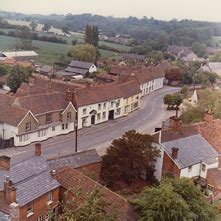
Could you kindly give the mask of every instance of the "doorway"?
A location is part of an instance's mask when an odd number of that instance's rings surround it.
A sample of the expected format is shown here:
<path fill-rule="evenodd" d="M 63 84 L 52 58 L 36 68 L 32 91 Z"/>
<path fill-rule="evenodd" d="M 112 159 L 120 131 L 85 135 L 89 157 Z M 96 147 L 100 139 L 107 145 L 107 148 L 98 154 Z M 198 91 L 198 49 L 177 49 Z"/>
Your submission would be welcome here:
<path fill-rule="evenodd" d="M 95 115 L 92 115 L 91 118 L 91 124 L 94 125 L 95 123 Z"/>
<path fill-rule="evenodd" d="M 109 115 L 108 118 L 109 120 L 113 120 L 114 118 L 114 110 L 110 110 L 112 111 L 109 111 Z"/>

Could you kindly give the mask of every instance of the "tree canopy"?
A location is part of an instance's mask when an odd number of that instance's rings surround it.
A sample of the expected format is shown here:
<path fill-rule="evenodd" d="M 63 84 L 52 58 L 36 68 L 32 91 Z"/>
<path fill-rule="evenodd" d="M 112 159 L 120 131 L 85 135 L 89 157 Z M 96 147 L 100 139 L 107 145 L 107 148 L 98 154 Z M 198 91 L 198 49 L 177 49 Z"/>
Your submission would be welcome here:
<path fill-rule="evenodd" d="M 135 181 L 140 177 L 141 173 L 146 172 L 148 181 L 149 180 L 150 182 L 153 178 L 153 174 L 155 170 L 154 164 L 156 159 L 159 155 L 159 150 L 152 145 L 153 139 L 151 135 L 145 134 L 140 134 L 134 130 L 126 132 L 121 138 L 113 140 L 111 146 L 107 150 L 106 154 L 102 158 L 102 165 L 101 176 L 108 186 L 114 186 L 115 182 L 119 181 L 123 181 L 129 184 Z"/>
<path fill-rule="evenodd" d="M 13 67 L 9 74 L 9 76 L 7 80 L 7 85 L 10 87 L 11 91 L 15 93 L 22 83 L 22 82 L 26 82 L 27 83 L 29 79 L 29 77 L 32 71 L 30 68 L 25 68 L 21 66 L 17 65 Z"/>
<path fill-rule="evenodd" d="M 141 197 L 133 202 L 138 212 L 139 216 L 139 221 L 197 221 L 216 221 L 216 212 L 214 208 L 206 201 L 205 197 L 201 191 L 195 186 L 191 180 L 186 178 L 176 179 L 167 178 L 158 186 L 146 189 L 142 192 Z"/>
<path fill-rule="evenodd" d="M 90 44 L 94 46 L 95 47 L 99 46 L 98 45 L 99 39 L 99 31 L 97 26 L 91 26 L 87 24 L 86 28 L 85 29 L 85 42 L 86 44 Z"/>
<path fill-rule="evenodd" d="M 70 50 L 68 52 L 68 56 L 80 61 L 90 62 L 94 63 L 96 60 L 97 55 L 97 51 L 95 47 L 93 45 L 85 44 L 79 44 L 70 48 Z"/>

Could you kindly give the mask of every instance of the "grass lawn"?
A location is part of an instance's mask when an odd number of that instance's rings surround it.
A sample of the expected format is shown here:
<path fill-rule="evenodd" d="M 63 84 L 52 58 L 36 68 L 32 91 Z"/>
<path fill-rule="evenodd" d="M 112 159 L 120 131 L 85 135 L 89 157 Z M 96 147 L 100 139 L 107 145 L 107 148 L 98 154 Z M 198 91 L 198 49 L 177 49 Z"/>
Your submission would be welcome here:
<path fill-rule="evenodd" d="M 38 62 L 41 64 L 52 64 L 59 59 L 61 55 L 66 55 L 70 47 L 70 45 L 61 44 L 48 42 L 38 41 L 33 40 L 33 47 L 36 47 L 36 49 L 34 49 L 39 55 L 39 57 L 37 61 Z M 15 50 L 15 46 L 17 38 L 5 36 L 1 36 L 0 34 L 0 51 L 6 51 Z M 102 58 L 106 58 L 110 56 L 117 56 L 118 54 L 114 52 L 105 50 L 100 50 L 100 51 Z"/>

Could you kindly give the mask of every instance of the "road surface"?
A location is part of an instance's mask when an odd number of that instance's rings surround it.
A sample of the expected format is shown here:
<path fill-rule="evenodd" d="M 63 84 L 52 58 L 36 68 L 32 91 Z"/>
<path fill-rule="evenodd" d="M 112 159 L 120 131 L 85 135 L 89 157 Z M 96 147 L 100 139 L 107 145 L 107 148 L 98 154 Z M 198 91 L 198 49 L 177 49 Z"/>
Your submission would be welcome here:
<path fill-rule="evenodd" d="M 95 148 L 102 154 L 106 147 L 108 147 L 112 140 L 118 138 L 127 131 L 134 129 L 140 132 L 145 133 L 150 133 L 150 134 L 154 132 L 155 127 L 161 127 L 162 121 L 175 114 L 174 111 L 167 111 L 165 106 L 163 103 L 163 98 L 165 94 L 177 92 L 180 89 L 167 86 L 141 99 L 141 108 L 125 117 L 107 122 L 99 125 L 93 125 L 92 127 L 83 129 L 78 131 L 78 151 Z M 69 154 L 74 152 L 75 144 L 75 134 L 73 131 L 71 134 L 58 136 L 41 142 L 42 146 L 42 151 L 46 158 L 50 158 L 56 156 Z M 6 155 L 10 156 L 19 155 L 22 153 L 26 152 L 26 154 L 33 152 L 34 143 L 24 147 L 18 147 L 2 150 L 0 150 L 0 155 Z"/>

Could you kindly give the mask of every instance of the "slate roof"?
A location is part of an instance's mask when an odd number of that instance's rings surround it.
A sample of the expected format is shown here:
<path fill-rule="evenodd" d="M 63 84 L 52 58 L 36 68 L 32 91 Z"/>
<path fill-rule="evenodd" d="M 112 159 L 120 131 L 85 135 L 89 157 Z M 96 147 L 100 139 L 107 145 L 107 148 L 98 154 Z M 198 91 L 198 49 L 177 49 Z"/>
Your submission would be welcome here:
<path fill-rule="evenodd" d="M 19 205 L 23 206 L 30 202 L 46 193 L 51 191 L 56 188 L 60 186 L 56 179 L 52 178 L 50 173 L 50 169 L 45 159 L 41 156 L 34 156 L 27 160 L 27 159 L 18 163 L 13 161 L 12 157 L 11 161 L 10 171 L 0 170 L 0 190 L 2 191 L 4 188 L 4 183 L 6 176 L 9 176 L 13 183 L 16 188 L 16 199 Z"/>
<path fill-rule="evenodd" d="M 68 66 L 70 67 L 68 67 L 64 70 L 67 72 L 73 73 L 73 75 L 76 74 L 80 74 L 85 75 L 88 71 L 88 69 L 84 69 L 75 67 Z"/>
<path fill-rule="evenodd" d="M 166 152 L 171 156 L 172 156 L 172 148 L 175 147 L 179 148 L 178 155 L 176 160 L 174 160 L 180 168 L 181 169 L 198 163 L 205 160 L 218 157 L 218 153 L 206 140 L 206 139 L 199 134 L 195 134 L 197 135 L 189 136 L 184 138 L 178 139 L 175 140 L 162 143 L 163 146 Z"/>
<path fill-rule="evenodd" d="M 89 69 L 92 65 L 95 65 L 93 63 L 85 62 L 74 60 L 73 59 L 69 65 L 71 67 L 76 67 L 85 69 Z"/>
<path fill-rule="evenodd" d="M 80 187 L 81 191 L 81 198 L 85 197 L 91 192 L 95 190 L 99 190 L 103 196 L 104 197 L 104 201 L 108 203 L 117 210 L 118 217 L 115 219 L 118 221 L 136 221 L 135 216 L 133 208 L 127 201 L 126 199 L 107 188 L 103 186 L 97 182 L 88 177 L 84 175 L 80 172 L 74 169 L 69 167 L 64 167 L 66 168 L 61 169 L 57 175 L 57 178 L 61 185 L 63 187 L 67 190 L 73 191 L 73 194 L 77 193 L 75 191 L 76 187 Z M 111 214 L 112 212 L 112 208 L 107 208 L 107 213 L 109 210 Z M 69 194 L 71 194 L 70 191 Z"/>
<path fill-rule="evenodd" d="M 58 158 L 51 159 L 47 161 L 50 168 L 52 169 L 56 169 L 61 168 L 65 166 L 69 166 L 73 168 L 77 168 L 91 164 L 96 163 L 101 161 L 101 157 L 100 157 L 95 149 L 90 149 L 92 150 L 88 150 L 76 153 L 71 155 L 63 156 L 62 156 Z"/>

